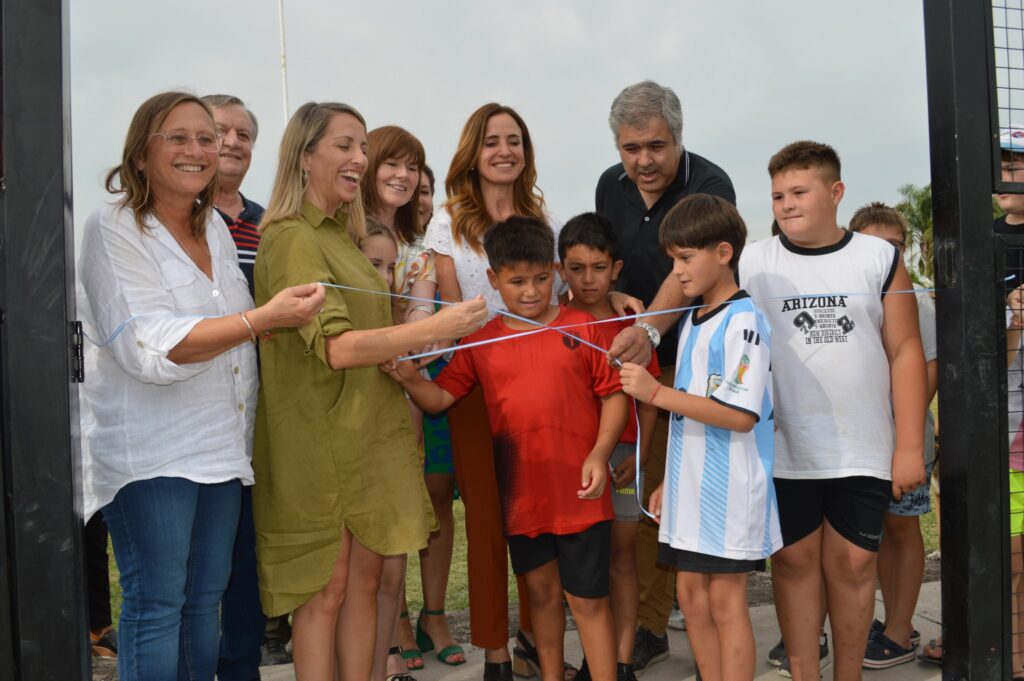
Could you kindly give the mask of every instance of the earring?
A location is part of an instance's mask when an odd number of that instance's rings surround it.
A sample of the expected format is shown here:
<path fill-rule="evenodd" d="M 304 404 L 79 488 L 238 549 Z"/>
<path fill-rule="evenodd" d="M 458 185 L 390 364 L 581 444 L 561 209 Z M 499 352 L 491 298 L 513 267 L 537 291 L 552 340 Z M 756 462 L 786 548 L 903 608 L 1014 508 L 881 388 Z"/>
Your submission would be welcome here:
<path fill-rule="evenodd" d="M 301 183 L 304 188 L 308 184 L 309 174 L 307 169 L 303 168 L 301 172 Z"/>

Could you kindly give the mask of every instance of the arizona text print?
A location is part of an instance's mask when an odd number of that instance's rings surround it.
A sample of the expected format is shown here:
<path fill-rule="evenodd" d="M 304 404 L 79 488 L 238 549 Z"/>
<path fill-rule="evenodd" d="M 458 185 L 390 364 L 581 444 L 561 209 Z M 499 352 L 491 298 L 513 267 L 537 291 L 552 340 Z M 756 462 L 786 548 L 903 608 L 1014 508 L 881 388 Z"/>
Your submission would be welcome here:
<path fill-rule="evenodd" d="M 855 328 L 855 322 L 847 315 L 847 295 L 830 295 L 828 296 L 806 296 L 785 299 L 782 304 L 781 312 L 795 312 L 792 322 L 794 326 L 802 331 L 805 344 L 842 343 L 849 342 L 847 337 Z"/>

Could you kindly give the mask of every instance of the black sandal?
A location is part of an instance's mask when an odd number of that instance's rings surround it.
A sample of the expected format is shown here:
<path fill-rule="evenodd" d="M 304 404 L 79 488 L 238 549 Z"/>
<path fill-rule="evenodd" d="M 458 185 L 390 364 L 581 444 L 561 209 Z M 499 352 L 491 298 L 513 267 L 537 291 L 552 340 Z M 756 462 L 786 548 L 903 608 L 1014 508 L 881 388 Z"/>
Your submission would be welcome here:
<path fill-rule="evenodd" d="M 511 662 L 485 662 L 484 666 L 483 681 L 512 681 L 513 667 Z"/>
<path fill-rule="evenodd" d="M 532 678 L 541 674 L 539 659 L 536 648 L 528 641 L 520 629 L 516 635 L 517 645 L 513 648 L 512 673 L 516 676 L 523 678 Z M 564 673 L 563 677 L 564 681 L 575 681 L 579 671 L 567 662 L 563 662 Z"/>

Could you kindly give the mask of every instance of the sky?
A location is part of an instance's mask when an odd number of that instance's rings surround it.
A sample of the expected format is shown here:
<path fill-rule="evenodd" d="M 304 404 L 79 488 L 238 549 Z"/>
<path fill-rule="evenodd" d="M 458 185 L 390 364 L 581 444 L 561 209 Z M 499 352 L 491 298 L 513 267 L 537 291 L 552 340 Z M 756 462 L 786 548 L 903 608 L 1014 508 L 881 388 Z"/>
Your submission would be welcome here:
<path fill-rule="evenodd" d="M 611 102 L 624 86 L 649 78 L 674 89 L 684 106 L 683 146 L 723 167 L 732 179 L 751 238 L 766 237 L 772 220 L 767 162 L 771 155 L 791 140 L 811 139 L 832 144 L 841 155 L 847 192 L 838 214 L 842 225 L 858 207 L 875 200 L 896 203 L 900 184 L 930 182 L 922 6 L 920 2 L 804 0 L 725 2 L 659 0 L 631 3 L 602 0 L 448 0 L 351 3 L 334 0 L 284 0 L 289 113 L 306 101 L 343 101 L 356 107 L 373 127 L 395 123 L 414 133 L 424 143 L 428 162 L 443 179 L 465 120 L 479 105 L 493 100 L 512 106 L 524 117 L 535 143 L 539 184 L 551 213 L 561 220 L 594 208 L 595 181 L 618 157 L 607 119 Z M 239 95 L 258 116 L 260 128 L 251 168 L 241 191 L 261 204 L 269 197 L 284 120 L 277 0 L 177 0 L 172 3 L 100 0 L 69 3 L 74 208 L 76 228 L 109 197 L 102 188 L 103 175 L 119 160 L 131 115 L 148 96 L 170 89 Z"/>

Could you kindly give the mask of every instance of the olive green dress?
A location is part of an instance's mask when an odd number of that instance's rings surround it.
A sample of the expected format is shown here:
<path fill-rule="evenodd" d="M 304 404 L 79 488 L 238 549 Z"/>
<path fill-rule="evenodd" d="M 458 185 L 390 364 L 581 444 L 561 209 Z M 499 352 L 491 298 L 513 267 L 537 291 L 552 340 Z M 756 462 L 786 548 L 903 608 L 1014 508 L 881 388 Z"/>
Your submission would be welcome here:
<path fill-rule="evenodd" d="M 327 585 L 339 553 L 343 526 L 364 546 L 381 555 L 404 554 L 422 549 L 436 523 L 424 479 L 403 389 L 375 366 L 332 371 L 326 361 L 326 339 L 348 331 L 391 326 L 391 300 L 386 296 L 328 288 L 324 308 L 311 324 L 299 329 L 276 329 L 261 341 L 261 382 L 253 460 L 256 484 L 252 492 L 263 612 L 272 617 L 290 613 Z M 387 292 L 386 282 L 348 237 L 344 212 L 330 218 L 307 201 L 300 217 L 278 221 L 264 228 L 255 265 L 256 301 L 261 305 L 286 286 L 322 281 Z"/>

